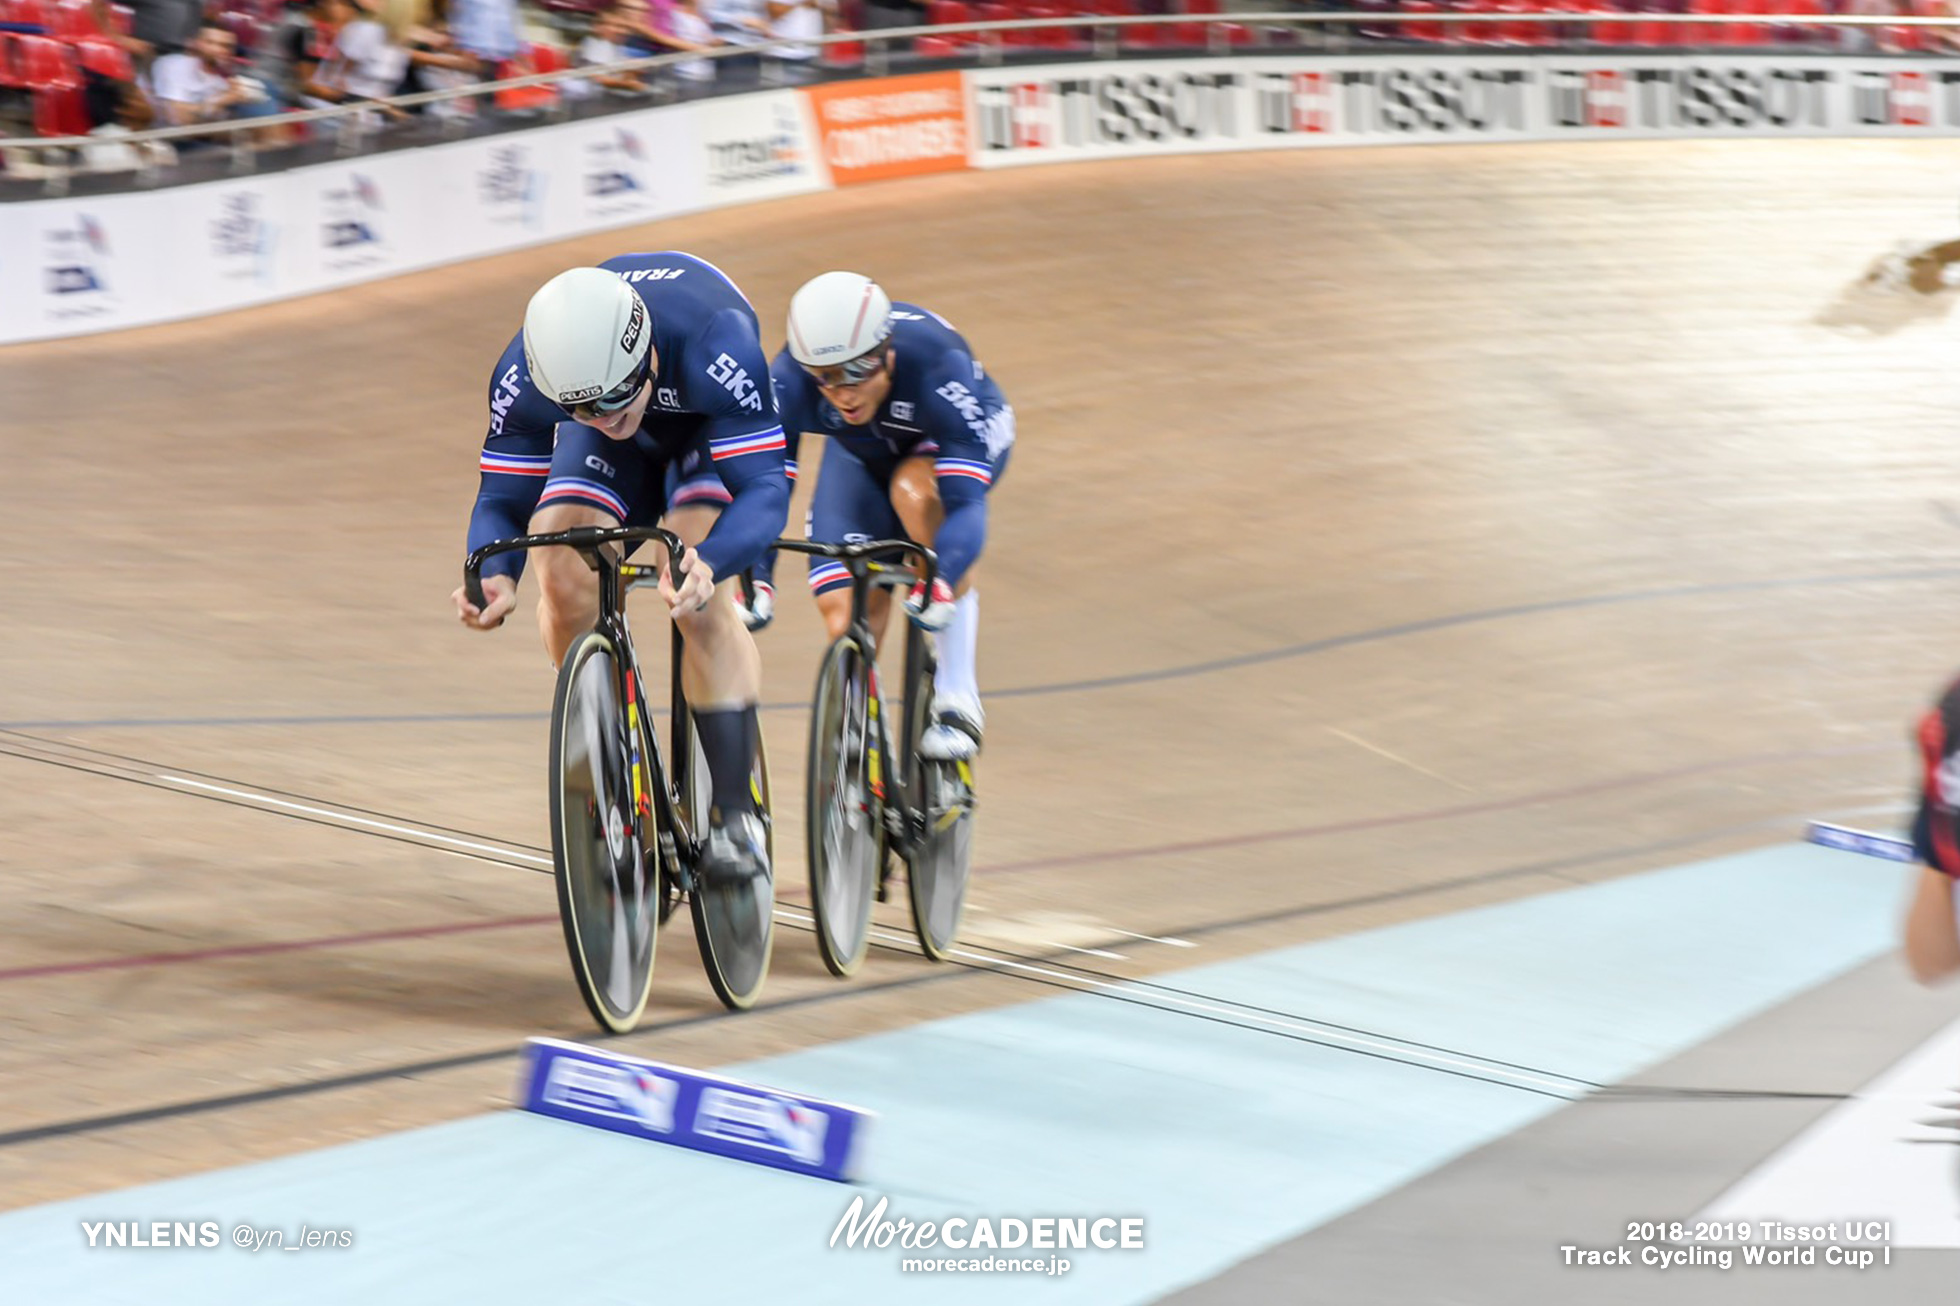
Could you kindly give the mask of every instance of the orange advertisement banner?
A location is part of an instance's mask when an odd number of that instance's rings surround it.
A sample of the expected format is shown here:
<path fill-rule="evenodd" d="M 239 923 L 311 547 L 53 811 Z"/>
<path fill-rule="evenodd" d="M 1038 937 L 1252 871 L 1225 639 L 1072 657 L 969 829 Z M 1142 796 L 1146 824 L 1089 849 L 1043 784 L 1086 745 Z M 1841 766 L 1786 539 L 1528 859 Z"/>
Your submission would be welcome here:
<path fill-rule="evenodd" d="M 969 166 L 963 85 L 959 72 L 949 71 L 868 80 L 844 81 L 806 88 L 833 183 L 839 187 L 870 181 L 965 169 Z"/>

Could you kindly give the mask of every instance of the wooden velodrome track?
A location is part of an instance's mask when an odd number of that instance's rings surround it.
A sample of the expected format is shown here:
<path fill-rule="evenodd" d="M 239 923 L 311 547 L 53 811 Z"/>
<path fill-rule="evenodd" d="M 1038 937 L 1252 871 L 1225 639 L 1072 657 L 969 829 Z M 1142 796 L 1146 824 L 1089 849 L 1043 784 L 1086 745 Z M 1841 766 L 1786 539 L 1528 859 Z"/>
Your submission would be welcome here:
<path fill-rule="evenodd" d="M 529 619 L 474 637 L 450 616 L 490 364 L 545 276 L 625 249 L 682 247 L 717 261 L 755 298 L 773 350 L 788 293 L 816 270 L 857 266 L 962 326 L 1016 403 L 1023 438 L 996 502 L 983 588 L 990 733 L 971 938 L 1015 956 L 1057 952 L 1108 976 L 1144 974 L 1793 837 L 1806 816 L 1888 809 L 1903 796 L 1905 722 L 1960 656 L 1960 491 L 1952 471 L 1957 397 L 1945 300 L 1864 303 L 1845 288 L 1891 242 L 1954 235 L 1953 147 L 1848 142 L 1535 146 L 1218 156 L 938 178 L 673 221 L 193 324 L 3 352 L 7 611 L 0 639 L 0 1029 L 0 1204 L 19 1205 L 320 1146 L 485 1109 L 506 1100 L 522 1038 L 587 1033 L 542 874 L 210 798 L 157 774 L 359 808 L 536 848 L 546 842 L 543 767 L 551 680 Z M 665 936 L 650 1027 L 624 1046 L 685 1064 L 717 1063 L 1051 992 L 1024 979 L 880 952 L 850 985 L 824 975 L 808 933 L 781 931 L 767 1010 L 721 1019 L 684 932 Z M 784 896 L 802 896 L 800 712 L 821 644 L 813 610 L 793 583 L 763 644 Z"/>

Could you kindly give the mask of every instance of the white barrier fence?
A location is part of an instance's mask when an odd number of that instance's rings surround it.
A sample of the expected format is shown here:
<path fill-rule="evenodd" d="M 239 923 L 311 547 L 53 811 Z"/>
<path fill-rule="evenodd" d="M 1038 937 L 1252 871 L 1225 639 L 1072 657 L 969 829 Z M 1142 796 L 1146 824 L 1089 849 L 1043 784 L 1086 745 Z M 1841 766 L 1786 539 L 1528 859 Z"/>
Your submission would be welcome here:
<path fill-rule="evenodd" d="M 198 316 L 706 209 L 936 171 L 1179 152 L 1445 142 L 1684 137 L 1945 136 L 1960 130 L 1960 64 L 1832 57 L 1389 56 L 1256 56 L 990 67 L 829 84 L 705 100 L 221 181 L 93 198 L 40 199 L 0 205 L 0 343 L 59 337 Z"/>

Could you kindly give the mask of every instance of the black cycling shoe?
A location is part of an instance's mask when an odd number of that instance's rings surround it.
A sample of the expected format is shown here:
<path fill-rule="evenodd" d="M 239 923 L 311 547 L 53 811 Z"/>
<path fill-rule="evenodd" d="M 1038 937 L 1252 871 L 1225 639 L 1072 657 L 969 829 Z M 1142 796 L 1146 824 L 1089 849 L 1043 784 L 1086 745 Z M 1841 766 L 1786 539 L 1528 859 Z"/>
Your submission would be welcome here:
<path fill-rule="evenodd" d="M 704 884 L 716 887 L 740 886 L 758 878 L 767 879 L 771 874 L 764 828 L 760 816 L 753 812 L 737 812 L 724 817 L 719 809 L 714 809 L 698 870 Z"/>

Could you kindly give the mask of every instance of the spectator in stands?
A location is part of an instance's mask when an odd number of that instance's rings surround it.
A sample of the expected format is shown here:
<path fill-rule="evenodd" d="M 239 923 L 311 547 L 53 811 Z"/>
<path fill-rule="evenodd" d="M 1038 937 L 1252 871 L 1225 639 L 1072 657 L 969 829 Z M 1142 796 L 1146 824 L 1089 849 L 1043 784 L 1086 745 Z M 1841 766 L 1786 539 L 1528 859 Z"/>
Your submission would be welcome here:
<path fill-rule="evenodd" d="M 314 0 L 286 0 L 279 17 L 261 40 L 254 55 L 254 72 L 260 79 L 275 90 L 284 103 L 294 105 L 301 103 L 301 69 L 309 70 L 321 59 L 317 42 Z"/>
<path fill-rule="evenodd" d="M 339 102 L 346 94 L 334 53 L 341 30 L 354 18 L 355 10 L 351 0 L 310 0 L 310 22 L 303 28 L 292 30 L 285 37 L 293 67 L 293 82 L 300 103 L 312 108 L 325 107 Z"/>
<path fill-rule="evenodd" d="M 315 0 L 314 39 L 295 55 L 295 77 L 301 105 L 312 108 L 380 99 L 392 95 L 406 72 L 407 53 L 391 43 L 384 27 L 376 20 L 364 16 L 350 0 Z M 389 106 L 380 106 L 382 113 L 391 120 L 404 120 L 407 115 Z M 337 129 L 332 123 L 315 125 L 330 134 Z"/>
<path fill-rule="evenodd" d="M 235 73 L 235 37 L 223 28 L 208 26 L 199 29 L 184 52 L 159 57 L 151 69 L 151 88 L 165 125 L 220 122 L 272 116 L 280 111 L 261 81 Z"/>
<path fill-rule="evenodd" d="M 599 12 L 595 17 L 590 31 L 578 48 L 578 63 L 585 67 L 596 67 L 628 60 L 637 56 L 625 44 L 630 33 L 626 17 L 620 6 L 615 4 Z M 649 89 L 641 72 L 620 72 L 566 80 L 561 87 L 567 98 L 584 99 L 599 95 L 602 90 L 628 96 L 645 95 Z"/>
<path fill-rule="evenodd" d="M 406 9 L 412 20 L 396 35 L 408 55 L 408 71 L 398 91 L 403 94 L 458 88 L 479 80 L 483 65 L 475 55 L 457 48 L 449 30 L 446 0 L 387 0 L 388 4 Z M 471 100 L 453 100 L 432 105 L 431 112 L 437 117 L 466 116 L 475 109 Z"/>
<path fill-rule="evenodd" d="M 147 60 L 153 56 L 154 48 L 149 42 L 137 39 L 133 34 L 125 34 L 110 0 L 89 0 L 91 18 L 95 29 L 112 44 L 127 52 L 131 57 Z M 132 28 L 134 24 L 134 10 L 123 4 Z"/>
<path fill-rule="evenodd" d="M 672 35 L 692 48 L 701 49 L 723 44 L 716 36 L 708 20 L 701 11 L 700 0 L 673 0 L 669 20 Z M 716 60 L 687 60 L 672 67 L 674 75 L 686 82 L 701 83 L 713 80 L 716 74 Z"/>
<path fill-rule="evenodd" d="M 132 13 L 131 47 L 133 52 L 144 56 L 174 54 L 185 50 L 193 40 L 203 20 L 204 0 L 125 0 Z"/>
<path fill-rule="evenodd" d="M 819 0 L 770 0 L 767 6 L 769 21 L 769 34 L 774 39 L 803 42 L 824 34 L 827 25 L 825 7 Z M 799 62 L 815 61 L 821 49 L 817 45 L 799 44 L 779 47 L 774 53 L 776 59 Z"/>
<path fill-rule="evenodd" d="M 340 25 L 332 56 L 337 65 L 337 81 L 344 91 L 342 99 L 379 99 L 394 95 L 407 73 L 408 56 L 381 20 L 356 9 L 349 20 Z"/>
<path fill-rule="evenodd" d="M 706 0 L 704 13 L 714 34 L 725 42 L 737 44 L 750 44 L 767 38 L 769 31 L 766 0 Z"/>
<path fill-rule="evenodd" d="M 450 0 L 448 8 L 449 34 L 455 50 L 471 55 L 489 67 L 517 57 L 524 44 L 520 36 L 517 0 Z"/>
<path fill-rule="evenodd" d="M 1867 53 L 1876 49 L 1897 52 L 1890 34 L 1897 30 L 1868 26 L 1838 27 L 1838 50 L 1847 53 Z M 1895 0 L 1844 0 L 1837 11 L 1845 16 L 1874 17 L 1897 16 L 1903 6 Z"/>
<path fill-rule="evenodd" d="M 708 48 L 715 44 L 710 31 L 706 37 L 695 40 L 683 38 L 674 31 L 674 0 L 657 0 L 651 12 L 647 0 L 618 0 L 613 9 L 620 17 L 626 32 L 624 45 L 631 55 L 655 55 L 669 51 L 692 52 Z"/>
<path fill-rule="evenodd" d="M 865 0 L 862 10 L 862 27 L 867 30 L 921 26 L 926 26 L 925 7 L 923 0 Z"/>
<path fill-rule="evenodd" d="M 84 165 L 96 172 L 130 171 L 142 166 L 146 160 L 154 166 L 162 167 L 176 160 L 176 150 L 166 141 L 151 141 L 139 147 L 119 139 L 154 126 L 155 108 L 139 84 L 133 80 L 88 69 L 84 73 L 84 102 L 93 128 L 88 134 L 101 142 L 83 147 Z"/>

